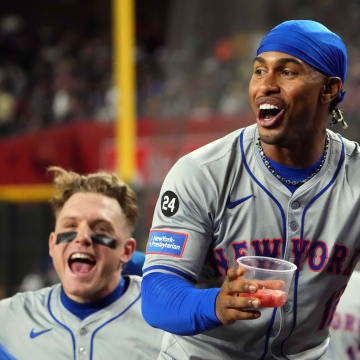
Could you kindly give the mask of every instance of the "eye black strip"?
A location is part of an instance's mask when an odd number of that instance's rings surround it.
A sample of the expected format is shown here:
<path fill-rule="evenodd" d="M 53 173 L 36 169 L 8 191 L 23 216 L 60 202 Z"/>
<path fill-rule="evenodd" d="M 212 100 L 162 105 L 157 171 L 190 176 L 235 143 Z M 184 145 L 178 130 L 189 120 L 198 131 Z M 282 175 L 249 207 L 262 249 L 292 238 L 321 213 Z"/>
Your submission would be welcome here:
<path fill-rule="evenodd" d="M 106 246 L 112 249 L 116 249 L 116 239 L 107 236 L 102 234 L 94 234 L 92 235 L 91 236 L 91 240 L 95 243 L 101 245 Z M 77 234 L 77 232 L 64 232 L 58 234 L 56 240 L 56 244 L 64 243 L 68 243 L 72 241 L 76 238 Z"/>
<path fill-rule="evenodd" d="M 57 234 L 56 243 L 57 244 L 64 243 L 68 243 L 72 241 L 76 238 L 77 232 L 65 232 Z"/>
<path fill-rule="evenodd" d="M 92 241 L 95 243 L 106 246 L 110 248 L 115 249 L 116 247 L 116 239 L 112 238 L 102 234 L 92 234 L 91 237 Z"/>

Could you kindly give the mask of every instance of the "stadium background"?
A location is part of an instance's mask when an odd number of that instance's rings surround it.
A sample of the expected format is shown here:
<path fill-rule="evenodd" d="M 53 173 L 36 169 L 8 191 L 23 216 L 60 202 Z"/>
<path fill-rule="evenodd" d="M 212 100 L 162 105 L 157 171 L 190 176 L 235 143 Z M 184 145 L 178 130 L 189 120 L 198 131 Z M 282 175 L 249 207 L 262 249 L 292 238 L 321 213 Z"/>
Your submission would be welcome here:
<path fill-rule="evenodd" d="M 41 190 L 51 180 L 46 173 L 46 166 L 57 165 L 84 173 L 100 169 L 115 170 L 116 139 L 114 125 L 116 116 L 114 100 L 112 2 L 108 0 L 39 0 L 35 2 L 12 1 L 0 4 L 0 296 L 10 295 L 20 290 L 33 289 L 56 281 L 48 254 L 47 241 L 54 224 L 45 193 L 40 200 L 22 190 L 21 186 L 41 184 Z M 140 217 L 135 233 L 139 250 L 144 250 L 151 221 L 153 208 L 163 179 L 170 166 L 182 155 L 237 128 L 253 122 L 248 101 L 247 87 L 251 71 L 251 62 L 260 38 L 274 25 L 289 19 L 311 19 L 320 21 L 342 36 L 348 48 L 349 60 L 346 86 L 347 94 L 342 105 L 349 128 L 344 131 L 339 125 L 335 130 L 354 140 L 360 140 L 359 96 L 360 88 L 360 40 L 358 36 L 358 26 L 360 19 L 360 1 L 349 0 L 340 4 L 332 0 L 255 1 L 239 0 L 135 0 L 135 7 L 136 139 L 136 172 L 129 181 L 139 197 Z M 15 185 L 15 196 L 9 196 L 1 189 Z"/>

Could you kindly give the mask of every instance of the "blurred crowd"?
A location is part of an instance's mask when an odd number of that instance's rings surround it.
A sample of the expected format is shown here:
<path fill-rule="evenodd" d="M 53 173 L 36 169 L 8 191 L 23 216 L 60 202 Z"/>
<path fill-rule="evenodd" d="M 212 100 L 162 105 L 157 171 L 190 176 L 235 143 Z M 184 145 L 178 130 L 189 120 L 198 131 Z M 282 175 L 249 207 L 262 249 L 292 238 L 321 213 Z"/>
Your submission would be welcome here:
<path fill-rule="evenodd" d="M 39 29 L 37 36 L 30 35 L 26 30 L 24 20 L 18 16 L 9 16 L 2 19 L 0 26 L 0 124 L 2 134 L 15 134 L 27 131 L 34 131 L 54 123 L 64 123 L 73 119 L 88 118 L 108 117 L 106 106 L 110 96 L 111 85 L 111 64 L 109 40 L 105 38 L 100 34 L 92 34 L 85 40 L 75 32 L 57 34 L 54 29 L 48 28 Z"/>
<path fill-rule="evenodd" d="M 115 91 L 112 80 L 111 37 L 101 32 L 88 33 L 84 38 L 76 32 L 58 33 L 49 27 L 40 29 L 35 36 L 30 36 L 21 17 L 17 16 L 9 16 L 1 19 L 0 26 L 0 135 L 4 136 L 39 130 L 49 125 L 65 123 L 76 120 L 99 121 L 113 121 L 115 114 Z M 247 98 L 246 82 L 244 76 L 249 70 L 242 71 L 240 62 L 230 59 L 231 54 L 226 48 L 228 41 L 218 44 L 215 54 L 218 58 L 211 55 L 195 62 L 186 49 L 169 54 L 163 46 L 149 52 L 144 46 L 138 45 L 136 49 L 137 111 L 138 116 L 159 116 L 174 117 L 188 115 L 205 115 L 210 112 L 235 113 L 242 109 Z"/>
<path fill-rule="evenodd" d="M 38 29 L 35 34 L 27 32 L 25 20 L 17 15 L 11 15 L 0 18 L 0 137 L 34 131 L 50 125 L 66 123 L 70 121 L 78 120 L 112 122 L 115 115 L 115 90 L 112 79 L 112 52 L 111 34 L 98 28 L 85 33 L 73 31 L 57 32 L 54 28 L 46 27 Z M 195 37 L 190 37 L 184 46 L 171 49 L 162 43 L 150 50 L 142 43 L 138 43 L 136 50 L 136 99 L 137 115 L 173 119 L 185 116 L 200 118 L 211 114 L 222 115 L 246 115 L 250 113 L 247 88 L 250 76 L 251 62 L 261 33 L 238 31 L 226 36 L 222 36 L 205 45 Z M 349 54 L 348 80 L 345 87 L 347 94 L 342 105 L 349 123 L 358 122 L 359 114 L 357 105 L 360 94 L 360 45 L 351 26 L 343 31 Z M 352 2 L 351 16 L 360 18 L 360 6 Z"/>

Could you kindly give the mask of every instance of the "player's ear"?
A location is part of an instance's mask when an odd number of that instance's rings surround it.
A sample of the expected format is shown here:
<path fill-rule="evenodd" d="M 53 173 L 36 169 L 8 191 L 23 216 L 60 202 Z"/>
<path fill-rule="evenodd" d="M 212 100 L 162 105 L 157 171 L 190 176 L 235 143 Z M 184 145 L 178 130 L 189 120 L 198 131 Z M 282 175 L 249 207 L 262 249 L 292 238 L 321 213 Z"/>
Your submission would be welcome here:
<path fill-rule="evenodd" d="M 338 77 L 333 76 L 329 76 L 324 79 L 324 84 L 321 93 L 321 100 L 323 104 L 328 104 L 332 102 L 337 97 L 340 92 L 342 88 L 342 80 Z"/>
<path fill-rule="evenodd" d="M 123 247 L 123 251 L 120 257 L 121 262 L 124 263 L 129 262 L 136 248 L 136 240 L 133 238 L 129 238 L 125 240 Z"/>
<path fill-rule="evenodd" d="M 51 232 L 49 236 L 49 254 L 52 258 L 53 256 L 54 248 L 56 244 L 56 236 L 54 232 Z"/>

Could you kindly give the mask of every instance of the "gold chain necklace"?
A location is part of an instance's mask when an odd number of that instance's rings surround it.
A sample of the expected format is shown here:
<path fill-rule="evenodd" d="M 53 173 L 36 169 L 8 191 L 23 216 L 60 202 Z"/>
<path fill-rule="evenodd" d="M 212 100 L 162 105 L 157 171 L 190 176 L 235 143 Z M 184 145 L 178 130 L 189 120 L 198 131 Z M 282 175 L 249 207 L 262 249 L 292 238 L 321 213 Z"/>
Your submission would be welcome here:
<path fill-rule="evenodd" d="M 286 184 L 294 186 L 299 186 L 307 182 L 319 172 L 323 166 L 325 162 L 328 150 L 329 144 L 329 136 L 327 133 L 326 136 L 323 156 L 321 161 L 319 165 L 314 171 L 314 172 L 304 179 L 299 181 L 294 181 L 287 179 L 282 176 L 277 172 L 275 170 L 271 165 L 262 148 L 260 138 L 259 136 L 257 143 L 256 144 L 258 148 L 261 157 L 265 165 L 268 169 L 277 179 Z"/>

